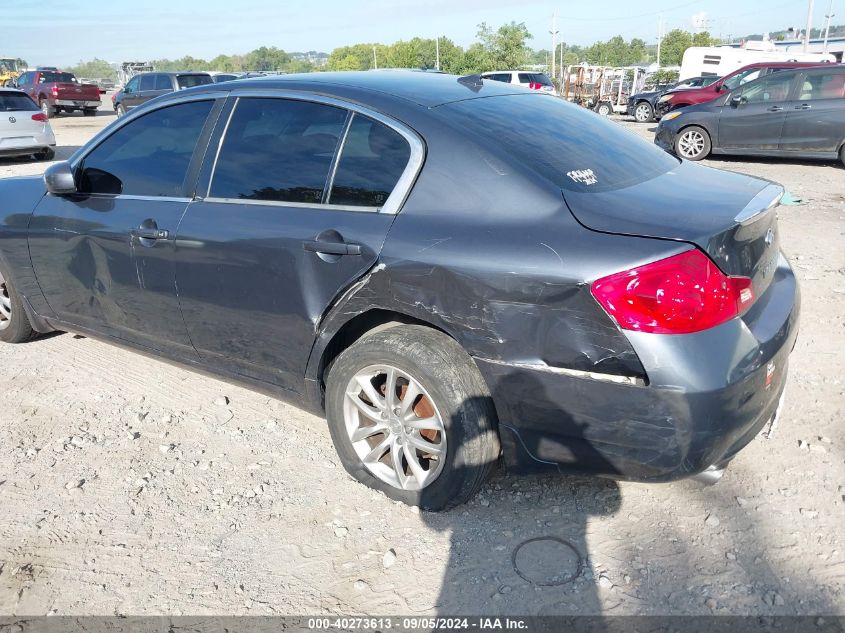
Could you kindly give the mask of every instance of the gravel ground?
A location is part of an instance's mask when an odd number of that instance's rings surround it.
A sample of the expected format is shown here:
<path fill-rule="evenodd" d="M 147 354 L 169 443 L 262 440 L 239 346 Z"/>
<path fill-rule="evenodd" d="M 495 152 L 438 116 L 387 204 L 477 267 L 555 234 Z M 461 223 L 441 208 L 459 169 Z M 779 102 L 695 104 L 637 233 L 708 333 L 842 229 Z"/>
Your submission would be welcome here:
<path fill-rule="evenodd" d="M 719 159 L 706 164 L 780 181 L 805 204 L 781 207 L 782 244 L 802 282 L 803 328 L 792 359 L 784 415 L 773 439 L 758 438 L 739 455 L 720 484 L 707 488 L 693 482 L 647 485 L 565 477 L 519 478 L 499 473 L 471 504 L 439 516 L 398 505 L 352 481 L 340 467 L 323 421 L 266 397 L 81 337 L 58 333 L 22 346 L 0 346 L 0 614 L 514 614 L 845 614 L 845 431 L 842 423 L 845 315 L 845 168 L 831 164 L 789 161 Z M 584 572 L 576 581 L 545 588 L 523 579 L 512 566 L 512 553 L 526 538 L 550 536 L 570 541 L 584 559 Z M 577 557 L 557 542 L 526 544 L 516 559 L 524 575 L 536 581 L 563 580 L 577 568 Z M 53 120 L 62 159 L 112 118 L 105 109 L 98 118 L 64 117 Z M 44 163 L 0 161 L 0 177 L 42 172 Z M 649 139 L 651 126 L 622 123 Z"/>

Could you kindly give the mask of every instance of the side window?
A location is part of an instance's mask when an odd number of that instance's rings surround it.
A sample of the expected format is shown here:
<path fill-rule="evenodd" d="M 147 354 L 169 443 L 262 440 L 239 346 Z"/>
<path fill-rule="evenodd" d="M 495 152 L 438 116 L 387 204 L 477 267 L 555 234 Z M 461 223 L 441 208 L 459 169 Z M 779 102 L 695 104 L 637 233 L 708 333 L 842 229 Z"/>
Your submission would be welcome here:
<path fill-rule="evenodd" d="M 155 89 L 155 75 L 143 75 L 140 79 L 140 91 L 150 91 Z"/>
<path fill-rule="evenodd" d="M 743 101 L 747 103 L 774 102 L 786 101 L 790 89 L 795 75 L 776 73 L 745 87 L 742 92 Z"/>
<path fill-rule="evenodd" d="M 230 120 L 216 165 L 209 193 L 209 197 L 307 203 L 321 203 L 336 149 L 346 121 L 347 113 L 344 109 L 310 102 L 270 98 L 240 98 Z"/>
<path fill-rule="evenodd" d="M 841 99 L 845 98 L 845 73 L 840 72 L 836 73 L 829 73 L 808 75 L 804 77 L 802 87 L 799 93 L 799 100 L 804 101 L 826 99 Z"/>
<path fill-rule="evenodd" d="M 184 195 L 184 182 L 197 141 L 213 105 L 213 100 L 179 104 L 153 111 L 119 128 L 83 159 L 78 181 L 81 193 L 114 194 L 179 197 Z"/>
<path fill-rule="evenodd" d="M 138 92 L 139 83 L 140 79 L 139 77 L 135 77 L 128 82 L 124 88 L 124 92 L 128 94 Z"/>
<path fill-rule="evenodd" d="M 751 69 L 739 73 L 725 80 L 724 85 L 728 90 L 732 90 L 737 87 L 759 77 L 760 73 L 760 69 Z"/>
<path fill-rule="evenodd" d="M 532 83 L 532 79 L 530 74 L 526 73 L 519 73 L 518 75 L 518 79 L 519 83 Z"/>
<path fill-rule="evenodd" d="M 173 90 L 170 76 L 161 74 L 155 76 L 155 86 L 154 88 L 156 91 Z"/>
<path fill-rule="evenodd" d="M 410 145 L 401 134 L 381 123 L 362 115 L 355 114 L 350 126 L 337 167 L 328 203 L 333 204 L 372 207 L 381 207 L 388 198 L 404 170 L 410 158 Z"/>

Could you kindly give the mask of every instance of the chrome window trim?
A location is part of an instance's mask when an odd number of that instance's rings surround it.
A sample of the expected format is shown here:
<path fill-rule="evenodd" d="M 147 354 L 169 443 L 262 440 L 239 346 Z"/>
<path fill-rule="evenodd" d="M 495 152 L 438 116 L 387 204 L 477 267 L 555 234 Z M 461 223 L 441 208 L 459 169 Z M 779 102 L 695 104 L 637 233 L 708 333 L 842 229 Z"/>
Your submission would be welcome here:
<path fill-rule="evenodd" d="M 163 196 L 138 195 L 132 194 L 113 194 L 92 193 L 88 194 L 77 194 L 89 198 L 115 200 L 131 200 L 144 201 L 171 202 L 190 203 L 192 198 L 185 197 Z"/>
<path fill-rule="evenodd" d="M 346 143 L 351 125 L 357 113 L 348 110 L 347 116 L 340 140 L 334 155 L 329 176 L 324 194 L 324 204 L 330 204 L 331 195 L 337 171 Z"/>
<path fill-rule="evenodd" d="M 133 121 L 149 113 L 168 107 L 198 101 L 214 101 L 227 98 L 228 93 L 220 91 L 195 94 L 197 95 L 181 96 L 177 99 L 168 98 L 150 107 L 147 107 L 150 102 L 132 108 L 123 116 L 108 125 L 67 160 L 69 164 L 74 171 L 83 160 L 109 137 Z M 166 93 L 170 95 L 175 93 Z"/>
<path fill-rule="evenodd" d="M 410 158 L 384 205 L 376 210 L 381 213 L 393 215 L 399 213 L 412 188 L 421 169 L 425 158 L 425 147 L 422 139 L 414 130 L 397 120 L 353 102 L 322 95 L 292 90 L 242 88 L 231 90 L 230 96 L 239 100 L 243 98 L 274 98 L 309 102 L 336 107 L 371 118 L 391 128 L 405 138 L 410 147 Z M 266 205 L 315 207 L 339 210 L 360 210 L 371 213 L 374 207 L 358 207 L 341 205 L 301 203 L 289 203 L 277 201 L 259 201 L 244 199 L 232 199 L 205 197 L 209 201 L 234 201 L 240 204 L 250 204 L 261 203 Z M 211 192 L 220 152 L 228 130 L 228 122 L 220 139 L 208 187 L 208 193 Z M 238 106 L 236 102 L 229 120 Z"/>
<path fill-rule="evenodd" d="M 326 203 L 313 203 L 291 202 L 268 200 L 259 200 L 243 198 L 232 198 L 206 197 L 202 201 L 212 203 L 246 205 L 269 206 L 323 210 L 346 211 L 356 212 L 377 213 L 381 211 L 381 207 L 370 207 L 332 204 Z"/>

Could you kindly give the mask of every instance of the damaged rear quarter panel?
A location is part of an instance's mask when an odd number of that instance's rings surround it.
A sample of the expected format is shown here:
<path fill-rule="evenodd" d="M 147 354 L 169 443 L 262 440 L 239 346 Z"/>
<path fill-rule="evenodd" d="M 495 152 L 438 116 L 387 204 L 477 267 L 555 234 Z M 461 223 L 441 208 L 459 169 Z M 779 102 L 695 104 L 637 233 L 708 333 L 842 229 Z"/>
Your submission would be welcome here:
<path fill-rule="evenodd" d="M 414 189 L 388 234 L 378 265 L 337 301 L 321 325 L 316 357 L 347 320 L 373 309 L 391 310 L 434 325 L 454 337 L 472 356 L 499 361 L 535 364 L 629 376 L 643 376 L 643 368 L 626 337 L 593 299 L 589 285 L 590 280 L 689 249 L 689 245 L 668 241 L 601 234 L 581 227 L 565 206 L 560 190 L 522 166 L 510 164 L 506 155 L 498 155 L 468 143 L 436 143 L 427 136 L 429 152 L 424 167 Z"/>

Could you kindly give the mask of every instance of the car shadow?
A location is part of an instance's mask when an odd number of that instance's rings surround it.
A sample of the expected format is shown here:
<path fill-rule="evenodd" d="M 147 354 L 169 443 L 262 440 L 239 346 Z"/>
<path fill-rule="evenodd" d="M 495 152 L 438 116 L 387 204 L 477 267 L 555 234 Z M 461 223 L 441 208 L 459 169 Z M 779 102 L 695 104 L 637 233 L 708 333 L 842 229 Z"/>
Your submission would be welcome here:
<path fill-rule="evenodd" d="M 441 615 L 568 615 L 601 614 L 598 579 L 593 573 L 587 544 L 588 524 L 591 519 L 614 515 L 621 506 L 620 486 L 613 480 L 556 475 L 513 477 L 500 470 L 492 476 L 478 496 L 467 504 L 443 513 L 421 512 L 421 517 L 431 529 L 451 534 L 449 559 L 434 610 Z M 521 374 L 507 376 L 497 385 L 499 390 L 515 389 L 532 392 L 538 407 L 546 398 L 543 384 Z M 595 465 L 604 463 L 604 470 L 613 470 L 601 454 L 580 437 L 572 439 L 577 446 L 576 458 Z M 421 492 L 420 506 L 426 507 L 426 489 Z M 569 423 L 566 428 L 584 430 Z M 493 404 L 487 395 L 484 405 Z"/>

